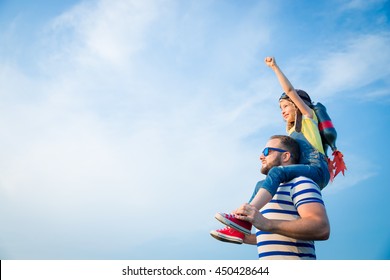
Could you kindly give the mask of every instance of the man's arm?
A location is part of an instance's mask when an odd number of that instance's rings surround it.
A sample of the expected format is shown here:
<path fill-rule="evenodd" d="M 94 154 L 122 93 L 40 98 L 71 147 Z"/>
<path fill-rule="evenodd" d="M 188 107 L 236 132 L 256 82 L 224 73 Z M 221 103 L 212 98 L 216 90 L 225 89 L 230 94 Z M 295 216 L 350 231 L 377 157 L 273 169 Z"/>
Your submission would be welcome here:
<path fill-rule="evenodd" d="M 249 204 L 245 204 L 235 211 L 237 219 L 245 220 L 252 223 L 253 226 L 261 230 L 274 233 L 301 240 L 328 240 L 330 233 L 330 227 L 325 208 L 321 203 L 306 203 L 298 207 L 298 212 L 300 216 L 300 219 L 294 220 L 283 220 L 267 219 L 253 206 Z"/>

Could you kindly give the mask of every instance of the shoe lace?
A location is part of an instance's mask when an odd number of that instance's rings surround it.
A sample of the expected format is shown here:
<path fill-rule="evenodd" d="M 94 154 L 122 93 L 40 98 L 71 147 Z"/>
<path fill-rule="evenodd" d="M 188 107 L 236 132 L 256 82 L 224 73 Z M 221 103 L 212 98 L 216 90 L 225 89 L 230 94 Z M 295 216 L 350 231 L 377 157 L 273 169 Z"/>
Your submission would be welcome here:
<path fill-rule="evenodd" d="M 231 213 L 229 213 L 228 215 L 227 213 L 227 218 L 235 218 L 235 215 Z"/>
<path fill-rule="evenodd" d="M 227 227 L 217 230 L 218 231 L 222 231 L 228 230 L 232 229 L 228 226 L 226 226 Z"/>
<path fill-rule="evenodd" d="M 236 232 L 238 231 L 233 228 L 228 226 L 225 227 L 225 228 L 217 230 L 217 231 L 221 232 L 223 231 L 227 232 L 226 231 L 230 233 L 231 234 L 235 233 Z"/>

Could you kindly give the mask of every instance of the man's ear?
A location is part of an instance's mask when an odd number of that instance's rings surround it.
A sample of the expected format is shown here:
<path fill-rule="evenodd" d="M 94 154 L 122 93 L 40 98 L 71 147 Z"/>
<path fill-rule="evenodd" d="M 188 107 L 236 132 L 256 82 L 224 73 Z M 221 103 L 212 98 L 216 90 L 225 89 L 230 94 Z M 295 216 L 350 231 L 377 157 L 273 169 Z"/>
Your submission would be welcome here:
<path fill-rule="evenodd" d="M 283 162 L 284 162 L 286 163 L 290 161 L 291 157 L 291 153 L 289 152 L 285 152 L 282 154 L 282 158 Z"/>

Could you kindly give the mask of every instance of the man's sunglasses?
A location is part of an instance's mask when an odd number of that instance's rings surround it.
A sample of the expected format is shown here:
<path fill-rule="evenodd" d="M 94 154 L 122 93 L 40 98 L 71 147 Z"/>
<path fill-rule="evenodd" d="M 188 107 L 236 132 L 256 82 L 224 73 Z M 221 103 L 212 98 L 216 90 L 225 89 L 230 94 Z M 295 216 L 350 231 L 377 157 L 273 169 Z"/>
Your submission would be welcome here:
<path fill-rule="evenodd" d="M 264 156 L 268 156 L 270 152 L 270 151 L 285 152 L 289 152 L 286 150 L 281 149 L 277 148 L 267 147 L 262 151 L 262 153 Z"/>

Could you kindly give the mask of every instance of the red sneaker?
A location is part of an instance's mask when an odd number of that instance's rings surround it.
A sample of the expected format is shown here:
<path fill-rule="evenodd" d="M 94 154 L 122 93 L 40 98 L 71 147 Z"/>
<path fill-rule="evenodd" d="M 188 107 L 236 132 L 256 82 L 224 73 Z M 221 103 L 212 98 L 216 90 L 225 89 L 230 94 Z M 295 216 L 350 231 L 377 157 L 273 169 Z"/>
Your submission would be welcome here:
<path fill-rule="evenodd" d="M 215 216 L 215 218 L 224 224 L 237 230 L 243 233 L 248 235 L 252 233 L 251 232 L 252 224 L 248 222 L 237 219 L 233 214 L 219 213 L 218 212 Z"/>
<path fill-rule="evenodd" d="M 216 230 L 214 230 L 210 232 L 211 236 L 217 239 L 218 240 L 225 242 L 228 242 L 238 244 L 242 244 L 243 242 L 244 234 L 232 228 L 228 227 L 225 227 L 227 228 Z"/>

